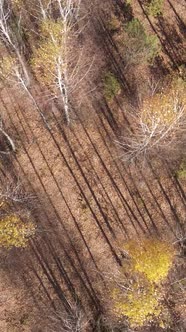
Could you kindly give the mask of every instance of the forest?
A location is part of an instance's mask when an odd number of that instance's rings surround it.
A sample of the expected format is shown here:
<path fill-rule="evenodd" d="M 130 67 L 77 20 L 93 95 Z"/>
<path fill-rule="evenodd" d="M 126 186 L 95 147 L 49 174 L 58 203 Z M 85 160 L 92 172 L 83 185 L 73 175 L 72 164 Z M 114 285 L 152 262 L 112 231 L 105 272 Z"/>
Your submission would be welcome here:
<path fill-rule="evenodd" d="M 0 235 L 0 332 L 186 332 L 186 116 L 186 0 L 0 0 Z"/>

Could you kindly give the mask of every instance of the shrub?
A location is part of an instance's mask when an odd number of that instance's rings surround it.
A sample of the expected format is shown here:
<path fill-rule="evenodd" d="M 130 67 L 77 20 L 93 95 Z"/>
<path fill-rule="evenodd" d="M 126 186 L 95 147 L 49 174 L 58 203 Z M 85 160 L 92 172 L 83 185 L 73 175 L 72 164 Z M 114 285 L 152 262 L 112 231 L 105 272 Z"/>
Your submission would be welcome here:
<path fill-rule="evenodd" d="M 136 19 L 131 20 L 126 26 L 126 32 L 128 33 L 129 37 L 134 38 L 144 38 L 145 34 L 145 32 L 144 28 L 142 24 L 139 20 L 135 18 Z"/>
<path fill-rule="evenodd" d="M 13 58 L 9 55 L 8 56 L 4 56 L 0 61 L 0 72 L 1 78 L 7 79 L 8 78 L 12 75 L 13 69 L 17 64 L 15 59 Z"/>
<path fill-rule="evenodd" d="M 186 160 L 185 160 L 183 161 L 182 161 L 179 168 L 176 173 L 176 174 L 179 180 L 180 179 L 184 179 L 185 181 L 186 177 Z"/>
<path fill-rule="evenodd" d="M 121 89 L 120 88 L 120 84 L 118 80 L 112 72 L 107 72 L 104 78 L 104 97 L 105 97 L 107 101 L 112 101 L 115 96 L 119 94 Z"/>
<path fill-rule="evenodd" d="M 121 23 L 119 19 L 114 15 L 112 15 L 107 25 L 108 25 L 108 29 L 112 32 L 118 31 L 120 29 L 121 25 Z"/>
<path fill-rule="evenodd" d="M 23 248 L 27 246 L 28 241 L 30 237 L 34 235 L 36 231 L 36 227 L 33 222 L 29 220 L 31 215 L 25 209 L 24 216 L 22 210 L 22 217 L 17 213 L 13 211 L 16 205 L 13 205 L 10 197 L 5 199 L 0 196 L 0 247 L 3 247 L 9 249 L 13 247 L 21 247 Z"/>
<path fill-rule="evenodd" d="M 125 54 L 124 55 L 126 62 L 130 64 L 136 64 L 149 62 L 153 62 L 154 58 L 159 54 L 160 50 L 160 46 L 159 41 L 156 35 L 148 34 L 146 33 L 144 28 L 141 22 L 137 19 L 133 19 L 125 26 L 126 36 L 120 41 L 123 45 Z"/>
<path fill-rule="evenodd" d="M 155 17 L 161 14 L 162 14 L 163 8 L 164 0 L 151 0 L 149 4 L 146 6 L 148 15 Z"/>
<path fill-rule="evenodd" d="M 27 246 L 28 238 L 35 233 L 35 227 L 33 223 L 32 222 L 26 223 L 24 223 L 20 218 L 20 217 L 13 214 L 11 214 L 1 219 L 0 220 L 0 246 L 7 248 L 16 247 L 23 247 Z"/>

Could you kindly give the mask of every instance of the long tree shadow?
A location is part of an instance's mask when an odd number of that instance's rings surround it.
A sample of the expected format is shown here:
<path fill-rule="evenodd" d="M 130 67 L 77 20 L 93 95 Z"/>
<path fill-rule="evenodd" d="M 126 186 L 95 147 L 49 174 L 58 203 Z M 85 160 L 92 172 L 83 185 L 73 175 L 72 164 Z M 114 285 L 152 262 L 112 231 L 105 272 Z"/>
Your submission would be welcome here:
<path fill-rule="evenodd" d="M 178 65 L 182 64 L 185 55 L 185 51 L 183 45 L 183 41 L 179 34 L 178 34 L 174 25 L 170 25 L 167 20 L 163 17 L 162 16 L 158 16 L 158 26 L 163 37 L 164 37 L 164 41 L 166 48 L 168 51 L 168 52 Z"/>
<path fill-rule="evenodd" d="M 132 8 L 130 4 L 125 1 L 120 0 L 116 0 L 115 2 L 117 7 L 118 7 L 119 10 L 116 11 L 116 14 L 121 15 L 122 15 L 124 19 L 126 22 L 132 20 L 133 18 L 134 17 Z"/>
<path fill-rule="evenodd" d="M 178 69 L 178 64 L 176 60 L 176 55 L 171 52 L 170 53 L 170 48 L 171 47 L 167 48 L 167 44 L 166 42 L 158 32 L 155 26 L 152 22 L 152 21 L 149 17 L 149 16 L 146 11 L 141 0 L 137 0 L 141 8 L 143 13 L 147 20 L 148 20 L 149 24 L 154 32 L 157 36 L 162 46 L 162 49 L 169 59 L 172 66 L 174 68 Z"/>
<path fill-rule="evenodd" d="M 94 273 L 90 271 L 90 263 L 86 264 L 86 269 L 83 254 L 77 263 L 75 251 L 79 252 L 83 252 L 83 248 L 81 248 L 78 240 L 74 242 L 74 246 L 72 249 L 71 245 L 61 232 L 54 227 L 54 221 L 50 215 L 51 225 L 51 231 L 48 223 L 44 222 L 46 228 L 40 228 L 40 234 L 39 238 L 33 239 L 30 248 L 24 250 L 17 249 L 13 249 L 6 261 L 3 267 L 10 279 L 12 284 L 27 290 L 27 295 L 35 305 L 39 313 L 46 312 L 50 306 L 55 310 L 59 301 L 62 304 L 67 314 L 72 314 L 72 309 L 69 303 L 77 304 L 88 316 L 91 312 L 93 314 L 100 313 L 101 309 L 96 289 L 94 288 L 95 284 L 91 280 Z M 72 230 L 70 235 L 72 238 Z M 25 302 L 27 303 L 27 298 Z"/>
<path fill-rule="evenodd" d="M 101 13 L 94 23 L 95 28 L 100 38 L 101 43 L 105 51 L 106 59 L 107 59 L 108 67 L 112 68 L 113 71 L 116 75 L 120 82 L 121 86 L 121 87 L 126 95 L 130 95 L 131 91 L 130 85 L 126 78 L 124 73 L 125 69 L 125 64 L 122 56 L 116 43 L 113 38 L 113 37 L 106 24 L 105 21 L 104 13 Z"/>
<path fill-rule="evenodd" d="M 150 70 L 152 77 L 152 79 L 156 82 L 158 82 L 161 78 L 161 80 L 167 76 L 170 72 L 170 71 L 167 67 L 165 63 L 163 58 L 159 56 L 154 59 L 154 62 L 152 66 L 150 66 Z"/>
<path fill-rule="evenodd" d="M 167 0 L 176 17 L 178 25 L 179 28 L 181 33 L 182 33 L 185 38 L 186 35 L 186 25 L 184 21 L 182 19 L 178 13 L 170 0 Z"/>

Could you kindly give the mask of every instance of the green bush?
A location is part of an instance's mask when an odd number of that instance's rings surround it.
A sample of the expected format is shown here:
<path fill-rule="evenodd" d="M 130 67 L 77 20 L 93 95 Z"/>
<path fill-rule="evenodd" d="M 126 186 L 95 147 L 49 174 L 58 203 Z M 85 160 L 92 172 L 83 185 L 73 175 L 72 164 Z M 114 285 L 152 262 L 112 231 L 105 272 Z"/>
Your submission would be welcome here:
<path fill-rule="evenodd" d="M 176 174 L 179 179 L 186 179 L 186 160 L 182 161 L 178 170 L 177 170 Z"/>
<path fill-rule="evenodd" d="M 160 50 L 160 46 L 158 38 L 156 35 L 148 34 L 146 33 L 144 28 L 141 22 L 137 19 L 133 19 L 125 26 L 125 30 L 127 34 L 127 38 L 122 38 L 122 43 L 124 47 L 124 52 L 125 52 L 124 56 L 127 63 L 134 64 L 136 64 L 148 62 L 153 62 L 154 58 L 159 54 Z"/>
<path fill-rule="evenodd" d="M 146 35 L 146 40 L 145 45 L 147 52 L 147 60 L 152 61 L 153 61 L 155 57 L 159 54 L 160 50 L 160 47 L 158 37 L 155 35 Z"/>
<path fill-rule="evenodd" d="M 136 19 L 132 19 L 126 26 L 126 29 L 125 29 L 129 36 L 129 37 L 134 38 L 144 38 L 145 34 L 145 32 L 144 28 L 142 24 L 139 20 L 135 18 Z"/>
<path fill-rule="evenodd" d="M 121 87 L 120 89 L 120 84 L 118 80 L 112 72 L 108 72 L 105 74 L 104 81 L 104 97 L 105 97 L 107 101 L 111 101 L 115 96 L 119 94 Z"/>
<path fill-rule="evenodd" d="M 164 0 L 151 0 L 149 4 L 146 7 L 148 15 L 155 17 L 162 14 L 163 8 Z"/>

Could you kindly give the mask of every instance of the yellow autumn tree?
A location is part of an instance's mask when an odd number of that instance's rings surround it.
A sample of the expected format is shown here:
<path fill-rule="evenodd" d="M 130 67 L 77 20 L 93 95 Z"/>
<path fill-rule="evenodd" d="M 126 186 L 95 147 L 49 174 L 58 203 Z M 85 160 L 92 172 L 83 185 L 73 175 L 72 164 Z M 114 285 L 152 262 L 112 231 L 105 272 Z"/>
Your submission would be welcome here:
<path fill-rule="evenodd" d="M 131 260 L 131 267 L 132 271 L 141 273 L 145 275 L 149 282 L 158 284 L 159 283 L 166 278 L 171 267 L 172 266 L 175 253 L 172 246 L 166 242 L 157 239 L 153 239 L 149 238 L 150 239 L 145 239 L 139 243 L 134 241 L 130 241 L 126 244 L 124 248 L 128 253 Z"/>
<path fill-rule="evenodd" d="M 62 21 L 55 21 L 51 19 L 45 19 L 42 23 L 40 28 L 40 32 L 42 37 L 39 47 L 35 49 L 34 55 L 31 61 L 32 67 L 38 80 L 41 84 L 45 84 L 49 86 L 54 88 L 57 77 L 58 65 L 60 70 L 60 71 L 64 69 L 63 66 L 66 66 L 65 62 L 65 57 L 64 50 L 65 50 L 63 38 L 63 26 Z"/>
<path fill-rule="evenodd" d="M 181 118 L 186 115 L 186 110 L 185 106 L 186 100 L 186 86 L 182 80 L 173 80 L 172 85 L 168 88 L 156 94 L 153 94 L 151 97 L 144 100 L 142 107 L 141 116 L 143 123 L 150 127 L 152 127 L 155 122 L 159 128 L 163 127 L 168 129 L 170 126 L 174 131 L 174 128 Z"/>
<path fill-rule="evenodd" d="M 17 214 L 12 212 L 11 209 L 11 205 L 6 199 L 6 201 L 2 199 L 0 201 L 0 247 L 3 247 L 9 249 L 13 247 L 26 247 L 27 244 L 30 237 L 34 235 L 36 231 L 36 227 L 32 221 L 28 221 L 26 222 Z"/>
<path fill-rule="evenodd" d="M 12 0 L 12 3 L 11 1 L 13 8 L 18 9 L 19 9 L 24 5 L 24 1 L 22 0 Z"/>
<path fill-rule="evenodd" d="M 6 80 L 13 77 L 12 76 L 14 71 L 17 66 L 17 63 L 15 58 L 9 55 L 5 55 L 7 56 L 3 56 L 0 61 L 0 75 L 1 79 Z"/>
<path fill-rule="evenodd" d="M 40 83 L 48 86 L 51 92 L 52 98 L 59 98 L 63 104 L 65 116 L 68 124 L 70 123 L 69 106 L 69 93 L 72 87 L 73 83 L 73 74 L 72 77 L 69 70 L 70 66 L 69 37 L 68 31 L 69 29 L 67 22 L 64 22 L 61 20 L 56 21 L 51 18 L 45 18 L 42 23 L 40 28 L 41 34 L 41 39 L 39 47 L 35 49 L 35 51 L 31 63 L 32 68 L 37 78 Z"/>
<path fill-rule="evenodd" d="M 146 323 L 155 319 L 159 324 L 163 324 L 161 318 L 166 311 L 165 307 L 162 300 L 165 294 L 165 290 L 162 282 L 165 281 L 173 262 L 175 252 L 172 246 L 166 242 L 153 238 L 148 238 L 139 242 L 131 240 L 124 245 L 124 249 L 128 254 L 129 260 L 120 271 L 119 276 L 119 281 L 117 280 L 112 288 L 111 294 L 112 302 L 112 312 L 118 317 L 126 316 L 131 327 L 140 327 L 146 324 Z"/>
<path fill-rule="evenodd" d="M 114 288 L 112 295 L 112 297 L 114 304 L 114 311 L 115 315 L 119 317 L 126 316 L 128 319 L 131 327 L 139 327 L 143 326 L 146 322 L 159 317 L 162 311 L 162 307 L 160 304 L 160 300 L 162 299 L 162 295 L 159 289 L 154 285 L 150 284 L 143 278 L 138 278 L 138 280 L 134 281 L 126 292 L 122 291 L 122 288 Z"/>
<path fill-rule="evenodd" d="M 7 248 L 16 247 L 26 247 L 28 241 L 30 236 L 33 236 L 35 233 L 35 227 L 33 223 L 32 222 L 26 223 L 25 223 L 17 216 L 13 214 L 0 219 L 0 246 L 3 247 Z"/>
<path fill-rule="evenodd" d="M 80 19 L 80 8 L 81 0 L 77 1 L 73 0 L 63 0 L 65 1 L 56 0 L 52 7 L 50 0 L 47 6 L 45 1 L 40 1 L 38 8 L 41 23 L 40 28 L 40 39 L 31 60 L 31 65 L 36 77 L 41 84 L 45 85 L 50 89 L 51 99 L 58 99 L 62 105 L 67 123 L 68 125 L 70 123 L 71 99 L 75 90 L 77 91 L 80 83 L 88 73 L 90 68 L 87 69 L 86 60 L 83 59 L 82 54 L 77 38 L 82 28 L 82 21 L 80 29 L 78 22 Z M 58 14 L 58 19 L 54 13 L 54 9 Z"/>
<path fill-rule="evenodd" d="M 168 87 L 163 89 L 159 92 L 152 91 L 152 95 L 142 101 L 139 111 L 134 114 L 134 126 L 130 137 L 123 137 L 123 141 L 116 142 L 122 147 L 123 153 L 123 158 L 131 161 L 140 157 L 144 157 L 151 151 L 158 153 L 163 150 L 167 152 L 169 147 L 175 146 L 183 140 L 183 133 L 185 132 L 186 114 L 186 84 L 182 78 L 175 78 Z"/>

